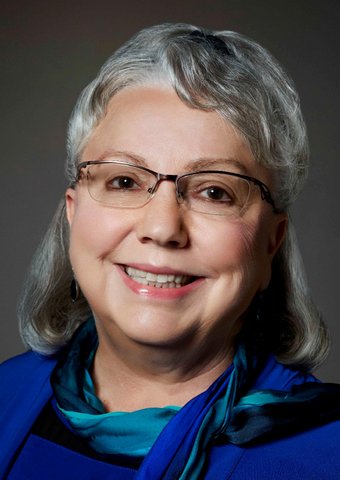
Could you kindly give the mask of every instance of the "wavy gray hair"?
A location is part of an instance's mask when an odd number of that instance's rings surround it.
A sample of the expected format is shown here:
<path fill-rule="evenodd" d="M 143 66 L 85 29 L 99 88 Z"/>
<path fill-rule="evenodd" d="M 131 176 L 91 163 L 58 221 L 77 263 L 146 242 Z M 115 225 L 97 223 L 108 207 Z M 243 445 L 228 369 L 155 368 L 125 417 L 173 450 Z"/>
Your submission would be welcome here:
<path fill-rule="evenodd" d="M 275 204 L 281 211 L 287 211 L 301 189 L 307 174 L 309 153 L 305 125 L 301 113 L 299 99 L 293 83 L 274 58 L 257 43 L 237 33 L 229 31 L 211 31 L 184 24 L 164 24 L 143 30 L 125 44 L 104 64 L 95 80 L 83 90 L 70 120 L 67 144 L 66 176 L 71 185 L 74 181 L 77 167 L 90 134 L 105 115 L 109 99 L 119 91 L 130 86 L 143 85 L 165 85 L 175 90 L 182 101 L 193 108 L 216 112 L 233 124 L 246 140 L 258 163 L 270 169 L 273 175 Z M 25 345 L 44 354 L 54 353 L 68 342 L 77 326 L 89 316 L 90 309 L 84 297 L 74 304 L 70 301 L 69 286 L 73 277 L 68 255 L 69 232 L 65 214 L 65 202 L 62 200 L 44 239 L 33 260 L 19 307 L 21 333 Z M 309 370 L 319 365 L 325 358 L 329 345 L 328 333 L 318 313 L 310 299 L 296 240 L 290 223 L 284 242 L 273 261 L 272 276 L 265 302 L 267 340 L 280 362 Z"/>

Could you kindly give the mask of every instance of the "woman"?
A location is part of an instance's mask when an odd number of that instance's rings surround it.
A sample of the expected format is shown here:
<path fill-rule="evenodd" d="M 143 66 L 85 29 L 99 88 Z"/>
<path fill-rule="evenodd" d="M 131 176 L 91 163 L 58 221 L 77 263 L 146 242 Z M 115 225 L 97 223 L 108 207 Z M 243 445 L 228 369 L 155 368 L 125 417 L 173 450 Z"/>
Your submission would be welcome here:
<path fill-rule="evenodd" d="M 1 479 L 41 478 L 180 479 L 263 479 L 340 478 L 339 450 L 340 428 L 339 387 L 320 383 L 309 373 L 322 362 L 328 351 L 328 334 L 308 295 L 288 210 L 303 184 L 307 173 L 308 149 L 304 123 L 293 84 L 269 53 L 256 43 L 234 32 L 211 32 L 188 25 L 165 24 L 141 31 L 109 59 L 93 82 L 81 94 L 69 126 L 67 172 L 69 186 L 49 230 L 33 262 L 20 307 L 22 338 L 31 351 L 2 364 L 1 371 L 5 391 L 1 395 Z"/>

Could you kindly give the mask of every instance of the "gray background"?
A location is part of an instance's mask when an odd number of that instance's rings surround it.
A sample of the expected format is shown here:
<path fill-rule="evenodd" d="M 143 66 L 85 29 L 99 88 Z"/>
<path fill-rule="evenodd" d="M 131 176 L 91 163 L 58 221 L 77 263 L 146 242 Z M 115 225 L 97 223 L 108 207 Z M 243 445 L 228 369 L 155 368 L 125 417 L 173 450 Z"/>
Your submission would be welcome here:
<path fill-rule="evenodd" d="M 312 154 L 309 183 L 294 208 L 294 217 L 312 293 L 330 328 L 333 340 L 332 354 L 317 374 L 326 381 L 340 381 L 340 330 L 338 325 L 340 256 L 339 251 L 339 121 L 339 48 L 340 2 L 327 0 L 263 1 L 232 0 L 214 1 L 203 0 L 161 1 L 50 1 L 43 0 L 27 1 L 0 1 L 1 109 L 1 189 L 1 255 L 0 284 L 1 305 L 0 340 L 0 361 L 23 350 L 17 331 L 16 302 L 30 259 L 66 186 L 63 176 L 65 130 L 70 112 L 81 89 L 93 78 L 103 61 L 123 42 L 142 27 L 166 21 L 182 21 L 219 29 L 232 29 L 252 37 L 268 48 L 285 66 L 297 83 L 309 132 Z"/>

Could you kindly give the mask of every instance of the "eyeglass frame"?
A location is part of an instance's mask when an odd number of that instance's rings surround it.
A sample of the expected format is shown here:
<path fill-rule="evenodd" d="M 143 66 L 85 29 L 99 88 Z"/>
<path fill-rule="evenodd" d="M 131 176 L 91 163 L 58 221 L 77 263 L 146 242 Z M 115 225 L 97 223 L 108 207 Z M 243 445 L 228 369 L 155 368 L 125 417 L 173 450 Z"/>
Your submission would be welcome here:
<path fill-rule="evenodd" d="M 114 160 L 94 160 L 90 161 L 85 161 L 78 164 L 77 169 L 77 173 L 74 180 L 70 186 L 71 188 L 75 188 L 76 184 L 81 180 L 81 170 L 91 165 L 106 164 L 114 164 L 130 166 L 142 170 L 151 174 L 156 178 L 156 183 L 146 191 L 150 194 L 150 197 L 142 206 L 146 205 L 152 199 L 158 188 L 159 184 L 163 181 L 170 181 L 175 184 L 176 192 L 176 197 L 180 204 L 181 193 L 178 189 L 178 182 L 181 178 L 199 174 L 205 174 L 209 173 L 216 174 L 224 174 L 244 179 L 259 187 L 262 200 L 270 204 L 273 208 L 274 213 L 278 213 L 279 211 L 276 207 L 270 189 L 266 184 L 254 177 L 243 174 L 221 170 L 200 170 L 178 175 L 170 174 L 162 174 L 146 167 L 129 162 L 125 162 Z M 127 207 L 119 207 L 122 208 L 129 208 Z"/>

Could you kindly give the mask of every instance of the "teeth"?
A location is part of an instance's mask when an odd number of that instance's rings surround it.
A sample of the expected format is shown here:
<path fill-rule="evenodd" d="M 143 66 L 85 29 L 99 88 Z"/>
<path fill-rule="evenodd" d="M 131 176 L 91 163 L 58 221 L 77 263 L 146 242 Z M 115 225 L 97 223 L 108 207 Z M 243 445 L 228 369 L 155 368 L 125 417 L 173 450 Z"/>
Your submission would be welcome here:
<path fill-rule="evenodd" d="M 152 273 L 147 273 L 146 276 L 146 280 L 150 282 L 153 282 L 157 280 L 157 275 Z M 144 271 L 143 273 L 145 273 Z"/>
<path fill-rule="evenodd" d="M 125 272 L 132 278 L 139 283 L 146 285 L 153 286 L 159 288 L 179 288 L 184 285 L 188 283 L 191 277 L 185 275 L 163 274 L 156 274 L 144 271 L 130 267 L 125 267 Z"/>

